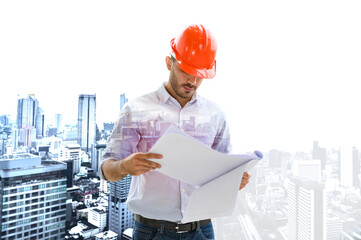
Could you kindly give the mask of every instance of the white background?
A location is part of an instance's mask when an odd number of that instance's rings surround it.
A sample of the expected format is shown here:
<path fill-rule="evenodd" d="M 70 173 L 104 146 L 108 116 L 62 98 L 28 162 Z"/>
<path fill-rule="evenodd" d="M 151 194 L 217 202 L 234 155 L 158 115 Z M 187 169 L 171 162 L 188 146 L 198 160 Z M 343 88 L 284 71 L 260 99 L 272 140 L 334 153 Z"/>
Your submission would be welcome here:
<path fill-rule="evenodd" d="M 119 94 L 124 93 L 130 99 L 154 90 L 169 77 L 164 60 L 170 49 L 168 42 L 189 24 L 202 23 L 214 33 L 218 41 L 217 74 L 214 79 L 204 81 L 198 92 L 224 107 L 231 125 L 234 149 L 241 152 L 257 149 L 263 151 L 273 148 L 281 150 L 309 150 L 313 140 L 318 140 L 322 147 L 336 147 L 345 144 L 361 147 L 360 81 L 361 75 L 361 1 L 278 1 L 142 1 L 0 1 L 0 114 L 11 114 L 15 117 L 18 93 L 21 97 L 33 92 L 49 119 L 56 113 L 63 113 L 65 121 L 76 121 L 78 94 L 97 93 L 97 124 L 114 121 L 119 111 Z"/>

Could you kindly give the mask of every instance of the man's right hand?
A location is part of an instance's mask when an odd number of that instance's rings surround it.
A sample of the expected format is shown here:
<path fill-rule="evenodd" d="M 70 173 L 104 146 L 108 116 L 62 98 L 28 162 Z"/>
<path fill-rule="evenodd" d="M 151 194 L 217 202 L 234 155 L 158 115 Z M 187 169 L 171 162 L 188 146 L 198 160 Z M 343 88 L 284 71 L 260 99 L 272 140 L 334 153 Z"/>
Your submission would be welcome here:
<path fill-rule="evenodd" d="M 151 170 L 154 170 L 161 167 L 161 165 L 152 161 L 146 159 L 160 159 L 164 157 L 160 154 L 150 153 L 134 153 L 132 154 L 126 158 L 121 160 L 119 164 L 120 164 L 120 169 L 121 175 L 125 175 L 129 174 L 133 176 L 137 176 L 145 173 Z"/>

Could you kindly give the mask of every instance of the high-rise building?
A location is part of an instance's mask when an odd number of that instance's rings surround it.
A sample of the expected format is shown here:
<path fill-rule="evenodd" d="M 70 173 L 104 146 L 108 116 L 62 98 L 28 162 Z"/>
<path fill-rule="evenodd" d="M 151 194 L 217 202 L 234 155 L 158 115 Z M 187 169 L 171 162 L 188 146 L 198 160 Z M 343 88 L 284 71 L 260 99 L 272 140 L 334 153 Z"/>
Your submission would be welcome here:
<path fill-rule="evenodd" d="M 360 171 L 360 162 L 358 150 L 355 146 L 353 149 L 353 166 L 352 170 L 353 182 L 353 186 L 356 188 L 361 188 L 359 179 Z"/>
<path fill-rule="evenodd" d="M 294 161 L 293 168 L 293 175 L 296 177 L 308 179 L 316 181 L 320 181 L 321 179 L 321 161 L 317 159 L 318 160 L 298 160 Z"/>
<path fill-rule="evenodd" d="M 81 152 L 80 145 L 78 144 L 68 144 L 65 148 L 61 148 L 59 152 L 59 160 L 61 161 L 65 161 L 69 160 L 73 162 L 73 167 L 72 165 L 73 170 L 73 174 L 76 174 L 80 172 L 81 162 Z"/>
<path fill-rule="evenodd" d="M 9 123 L 9 119 L 8 115 L 1 115 L 0 118 L 0 126 L 8 126 L 10 122 Z"/>
<path fill-rule="evenodd" d="M 14 150 L 18 148 L 19 140 L 19 130 L 17 128 L 13 128 L 12 130 L 11 137 L 11 146 L 12 150 Z"/>
<path fill-rule="evenodd" d="M 87 95 L 81 94 L 79 95 L 78 108 L 78 141 L 83 151 L 87 152 L 91 151 L 91 145 L 95 142 L 96 138 L 96 95 Z"/>
<path fill-rule="evenodd" d="M 89 211 L 88 219 L 89 223 L 93 224 L 93 225 L 98 227 L 101 233 L 103 231 L 106 226 L 107 214 L 107 213 L 105 210 L 97 208 L 94 208 Z"/>
<path fill-rule="evenodd" d="M 92 146 L 91 164 L 91 167 L 96 174 L 98 172 L 99 164 L 99 163 L 101 159 L 105 148 L 106 148 L 106 144 L 104 143 L 94 143 Z"/>
<path fill-rule="evenodd" d="M 326 229 L 327 227 L 326 235 L 327 233 L 326 238 L 328 240 L 339 240 L 341 237 L 341 233 L 343 229 L 342 223 L 342 219 L 340 217 L 334 216 L 327 216 L 327 222 Z"/>
<path fill-rule="evenodd" d="M 21 239 L 62 239 L 65 233 L 66 203 L 66 165 L 55 161 L 41 161 L 41 157 L 29 154 L 22 154 L 20 155 L 0 156 L 0 207 L 1 205 L 0 218 L 1 231 L 0 240 Z"/>
<path fill-rule="evenodd" d="M 348 146 L 343 146 L 341 147 L 340 156 L 340 166 L 339 164 L 340 170 L 340 184 L 345 187 L 349 187 L 353 186 L 353 156 L 354 152 L 352 147 Z"/>
<path fill-rule="evenodd" d="M 326 202 L 324 186 L 320 182 L 299 178 L 294 178 L 289 181 L 288 188 L 288 239 L 291 240 L 307 240 L 311 239 L 324 240 L 326 239 Z"/>
<path fill-rule="evenodd" d="M 282 154 L 279 150 L 273 149 L 269 151 L 269 167 L 274 168 L 281 168 L 282 164 Z"/>
<path fill-rule="evenodd" d="M 126 206 L 126 202 L 128 194 L 131 181 L 131 176 L 129 175 L 117 182 L 110 182 L 110 186 L 109 203 L 108 205 L 109 209 L 109 230 L 116 232 L 120 237 L 122 234 L 122 232 L 128 228 L 132 228 L 133 224 L 133 214 L 128 210 Z"/>
<path fill-rule="evenodd" d="M 327 153 L 326 148 L 321 148 L 318 143 L 318 141 L 314 141 L 313 144 L 313 149 L 312 153 L 313 159 L 319 159 L 321 162 L 321 167 L 324 171 L 325 167 L 327 158 Z"/>
<path fill-rule="evenodd" d="M 25 146 L 30 148 L 31 147 L 35 147 L 36 134 L 36 130 L 34 127 L 30 126 L 31 127 L 26 127 L 19 129 L 19 141 L 18 145 L 21 146 Z"/>
<path fill-rule="evenodd" d="M 125 97 L 125 93 L 124 93 L 120 95 L 120 109 L 122 109 L 126 102 L 127 103 L 128 102 L 128 98 Z"/>
<path fill-rule="evenodd" d="M 57 130 L 58 134 L 59 133 L 63 131 L 63 123 L 62 114 L 55 114 L 55 123 Z"/>
<path fill-rule="evenodd" d="M 44 111 L 39 107 L 37 108 L 36 121 L 36 127 L 35 125 L 36 131 L 36 138 L 42 138 L 46 136 L 45 122 L 45 118 Z"/>
<path fill-rule="evenodd" d="M 17 128 L 19 129 L 27 127 L 36 127 L 36 119 L 37 109 L 39 105 L 39 103 L 34 94 L 30 94 L 29 93 L 28 98 L 24 98 L 18 99 L 17 112 Z"/>
<path fill-rule="evenodd" d="M 18 99 L 17 110 L 17 127 L 19 130 L 20 137 L 19 141 L 19 145 L 30 147 L 34 147 L 35 146 L 34 142 L 36 137 L 40 138 L 45 135 L 45 128 L 44 115 L 43 111 L 39 107 L 39 103 L 34 94 L 29 94 L 27 98 L 22 98 Z M 20 131 L 23 129 L 25 131 Z"/>
<path fill-rule="evenodd" d="M 5 154 L 5 150 L 6 152 L 5 147 L 6 143 L 5 140 L 4 140 L 0 138 L 0 156 Z"/>

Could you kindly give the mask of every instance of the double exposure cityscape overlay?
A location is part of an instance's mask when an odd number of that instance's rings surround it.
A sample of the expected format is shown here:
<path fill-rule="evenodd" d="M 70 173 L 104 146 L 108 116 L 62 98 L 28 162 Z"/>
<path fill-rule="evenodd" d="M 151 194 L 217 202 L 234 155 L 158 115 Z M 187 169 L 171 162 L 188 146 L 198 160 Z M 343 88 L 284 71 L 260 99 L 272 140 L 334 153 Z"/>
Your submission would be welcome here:
<path fill-rule="evenodd" d="M 117 182 L 108 182 L 99 178 L 98 173 L 101 158 L 115 124 L 111 121 L 97 124 L 97 94 L 79 94 L 77 103 L 78 113 L 73 122 L 65 122 L 61 112 L 50 117 L 42 108 L 42 104 L 32 92 L 26 96 L 19 96 L 17 102 L 17 115 L 0 115 L 0 223 L 1 227 L 0 240 L 31 239 L 131 239 L 133 224 L 133 215 L 125 206 L 131 180 L 130 175 Z M 356 147 L 340 144 L 338 148 L 327 149 L 315 139 L 309 145 L 313 147 L 307 151 L 288 152 L 282 149 L 263 150 L 264 158 L 251 172 L 251 182 L 239 193 L 236 206 L 231 216 L 212 219 L 217 239 L 231 240 L 238 239 L 256 240 L 281 239 L 315 239 L 320 240 L 361 239 L 361 187 L 360 152 Z M 192 117 L 184 122 L 184 130 L 191 134 L 196 131 L 207 135 L 207 124 L 197 124 L 197 119 Z M 165 128 L 170 125 L 160 117 L 153 121 L 140 124 L 151 134 L 156 134 L 160 128 Z M 126 137 L 133 123 L 125 123 L 119 135 Z M 128 100 L 125 93 L 119 93 L 120 109 Z"/>

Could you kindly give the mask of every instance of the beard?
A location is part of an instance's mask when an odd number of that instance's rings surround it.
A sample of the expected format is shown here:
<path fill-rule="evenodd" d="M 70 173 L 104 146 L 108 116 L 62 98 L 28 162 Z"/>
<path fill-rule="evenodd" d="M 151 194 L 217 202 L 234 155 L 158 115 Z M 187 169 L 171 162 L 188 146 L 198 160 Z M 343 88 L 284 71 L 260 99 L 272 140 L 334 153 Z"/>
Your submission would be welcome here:
<path fill-rule="evenodd" d="M 193 95 L 196 91 L 197 87 L 193 85 L 188 83 L 189 84 L 179 84 L 179 82 L 176 76 L 173 71 L 172 71 L 170 75 L 170 83 L 172 88 L 177 95 L 182 98 L 189 98 L 193 96 Z M 190 92 L 186 91 L 185 92 L 183 87 L 187 87 L 192 89 L 195 91 Z"/>

